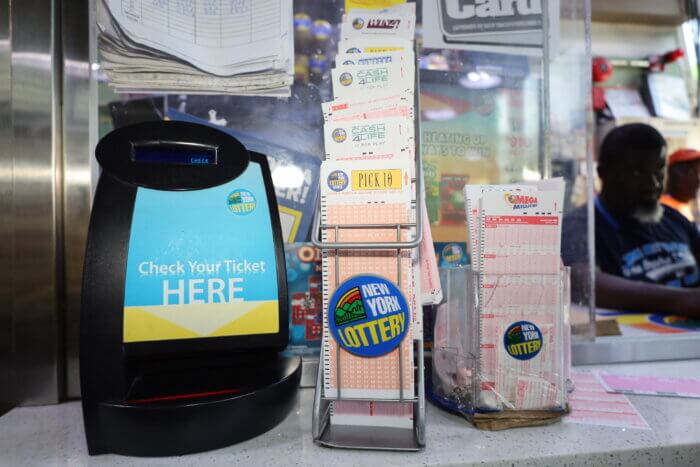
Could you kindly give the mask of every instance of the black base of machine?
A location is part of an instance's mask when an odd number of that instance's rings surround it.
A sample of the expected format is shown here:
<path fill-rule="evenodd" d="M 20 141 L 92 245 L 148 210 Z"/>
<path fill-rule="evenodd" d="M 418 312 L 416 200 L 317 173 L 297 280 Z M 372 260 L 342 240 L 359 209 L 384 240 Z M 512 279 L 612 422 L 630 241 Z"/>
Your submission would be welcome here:
<path fill-rule="evenodd" d="M 139 374 L 135 376 L 127 395 L 122 401 L 102 402 L 98 404 L 98 426 L 92 427 L 98 431 L 89 446 L 90 455 L 111 453 L 134 456 L 169 456 L 182 455 L 225 447 L 254 437 L 269 430 L 285 419 L 294 404 L 301 373 L 301 363 L 299 357 L 281 357 L 274 359 L 263 359 L 230 365 L 216 365 L 208 368 L 180 369 L 150 373 L 147 368 L 141 368 Z"/>

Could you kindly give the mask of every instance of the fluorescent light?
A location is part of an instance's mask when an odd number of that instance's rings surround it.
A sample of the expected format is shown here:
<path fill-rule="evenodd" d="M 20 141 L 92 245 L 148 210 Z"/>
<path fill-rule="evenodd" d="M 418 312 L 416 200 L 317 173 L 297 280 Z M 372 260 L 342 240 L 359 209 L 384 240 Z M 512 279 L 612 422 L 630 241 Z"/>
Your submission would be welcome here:
<path fill-rule="evenodd" d="M 299 167 L 291 165 L 277 165 L 272 172 L 273 185 L 277 188 L 299 188 L 303 186 L 304 182 L 304 173 Z"/>
<path fill-rule="evenodd" d="M 459 82 L 464 88 L 477 90 L 494 88 L 500 85 L 502 81 L 501 77 L 497 75 L 493 75 L 483 70 L 478 71 L 471 71 L 467 73 L 465 77 L 460 78 Z"/>

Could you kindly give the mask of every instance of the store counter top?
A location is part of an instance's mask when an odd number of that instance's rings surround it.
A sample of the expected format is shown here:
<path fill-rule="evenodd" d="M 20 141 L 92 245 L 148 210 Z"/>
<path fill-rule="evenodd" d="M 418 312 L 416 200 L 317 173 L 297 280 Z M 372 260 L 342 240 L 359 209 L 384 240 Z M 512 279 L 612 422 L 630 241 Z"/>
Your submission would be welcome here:
<path fill-rule="evenodd" d="M 321 465 L 327 466 L 414 465 L 483 465 L 495 466 L 528 465 L 541 467 L 548 465 L 697 465 L 700 458 L 700 399 L 645 396 L 629 396 L 631 401 L 648 423 L 652 430 L 625 429 L 560 422 L 547 427 L 514 429 L 500 432 L 478 431 L 463 419 L 445 412 L 428 403 L 427 412 L 427 448 L 421 452 L 413 453 L 339 450 L 319 447 L 313 443 L 311 436 L 311 412 L 313 389 L 302 389 L 299 394 L 297 407 L 283 423 L 268 433 L 243 443 L 211 452 L 174 458 L 141 459 L 109 455 L 89 457 L 86 449 L 80 403 L 73 402 L 52 406 L 17 408 L 0 418 L 0 465 L 22 466 L 55 465 L 77 466 L 88 465 L 152 465 L 175 466 L 179 465 L 264 466 Z M 700 378 L 700 360 L 608 365 L 576 367 L 577 370 L 604 370 L 618 374 Z"/>

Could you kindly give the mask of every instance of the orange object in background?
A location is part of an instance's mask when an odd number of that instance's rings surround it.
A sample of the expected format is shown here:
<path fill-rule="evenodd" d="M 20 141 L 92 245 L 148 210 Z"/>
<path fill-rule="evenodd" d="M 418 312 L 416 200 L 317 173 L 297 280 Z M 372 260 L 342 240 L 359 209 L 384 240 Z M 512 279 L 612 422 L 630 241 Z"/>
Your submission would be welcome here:
<path fill-rule="evenodd" d="M 669 193 L 664 193 L 660 199 L 661 203 L 678 211 L 686 217 L 690 222 L 695 222 L 695 215 L 690 203 L 690 201 L 683 201 L 671 195 L 673 193 L 683 199 L 687 199 L 682 194 L 687 190 L 675 191 L 669 185 L 668 189 Z M 700 151 L 689 148 L 683 148 L 675 151 L 668 157 L 668 168 L 672 167 L 678 164 L 696 161 L 700 161 Z M 682 175 L 683 182 L 677 181 L 685 185 L 692 183 L 693 190 L 697 190 L 697 183 L 687 180 L 687 176 Z M 695 170 L 695 176 L 697 176 L 697 167 Z M 669 173 L 669 179 L 673 174 Z M 669 180 L 669 184 L 673 180 Z"/>
<path fill-rule="evenodd" d="M 668 194 L 662 194 L 660 198 L 661 203 L 678 211 L 690 221 L 695 223 L 695 219 L 690 203 L 680 201 L 674 198 Z"/>

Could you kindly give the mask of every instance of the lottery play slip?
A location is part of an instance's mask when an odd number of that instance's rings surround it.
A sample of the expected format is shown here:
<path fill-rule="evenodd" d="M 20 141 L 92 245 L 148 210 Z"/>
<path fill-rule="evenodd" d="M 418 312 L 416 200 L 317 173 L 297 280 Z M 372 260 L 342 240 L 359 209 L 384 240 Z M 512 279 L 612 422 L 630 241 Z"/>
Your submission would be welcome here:
<path fill-rule="evenodd" d="M 535 184 L 511 185 L 473 185 L 465 187 L 465 194 L 470 245 L 474 261 L 473 266 L 478 274 L 478 303 L 477 307 L 478 339 L 471 345 L 478 358 L 475 374 L 477 378 L 475 404 L 478 409 L 544 410 L 561 408 L 565 403 L 566 370 L 564 349 L 568 339 L 564 322 L 564 277 L 560 258 L 563 187 L 562 180 L 549 180 Z"/>
<path fill-rule="evenodd" d="M 422 215 L 422 193 L 416 193 L 415 76 L 414 34 L 415 30 L 415 4 L 404 4 L 385 10 L 355 9 L 346 14 L 341 25 L 341 38 L 332 75 L 334 100 L 323 104 L 325 157 L 320 176 L 322 241 L 334 243 L 374 243 L 407 242 L 416 236 L 416 217 Z M 342 249 L 324 249 L 322 266 L 323 280 L 323 375 L 322 390 L 325 397 L 334 399 L 331 405 L 331 424 L 409 428 L 413 427 L 413 402 L 416 396 L 414 339 L 422 335 L 421 305 L 440 302 L 442 296 L 434 254 L 419 255 L 420 248 L 388 249 L 378 248 Z"/>

